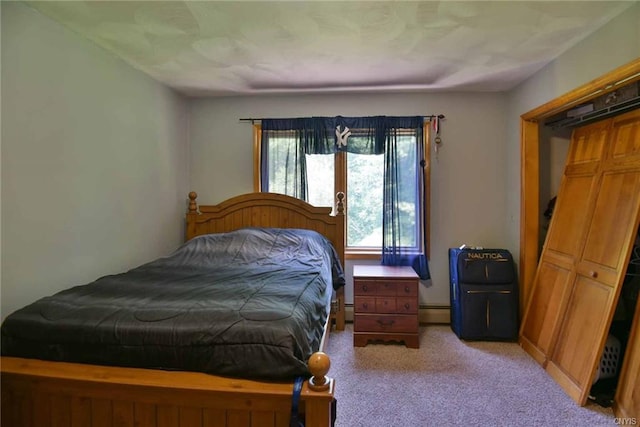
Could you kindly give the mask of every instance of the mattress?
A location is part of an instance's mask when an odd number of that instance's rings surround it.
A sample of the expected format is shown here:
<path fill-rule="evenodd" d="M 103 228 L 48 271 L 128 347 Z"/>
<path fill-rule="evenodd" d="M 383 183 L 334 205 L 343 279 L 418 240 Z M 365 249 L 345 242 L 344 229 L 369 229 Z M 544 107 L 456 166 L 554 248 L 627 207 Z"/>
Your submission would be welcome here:
<path fill-rule="evenodd" d="M 344 274 L 335 250 L 327 239 L 315 231 L 294 229 L 249 228 L 226 233 L 199 236 L 184 244 L 173 253 L 123 273 L 103 277 L 89 284 L 73 287 L 37 301 L 11 314 L 2 324 L 2 356 L 10 356 L 106 365 L 194 371 L 234 377 L 282 380 L 309 374 L 306 361 L 318 349 L 330 308 L 332 291 L 344 285 Z"/>

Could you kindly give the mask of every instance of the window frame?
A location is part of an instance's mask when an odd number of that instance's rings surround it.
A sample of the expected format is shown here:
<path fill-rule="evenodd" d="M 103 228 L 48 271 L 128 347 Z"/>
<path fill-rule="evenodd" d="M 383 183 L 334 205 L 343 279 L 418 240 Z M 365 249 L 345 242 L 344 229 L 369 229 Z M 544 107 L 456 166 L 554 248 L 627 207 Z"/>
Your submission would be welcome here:
<path fill-rule="evenodd" d="M 431 146 L 430 121 L 425 121 L 423 125 L 423 138 L 422 143 L 425 163 L 422 167 L 424 168 L 423 182 L 424 198 L 424 216 L 429 219 L 429 224 L 426 224 L 426 229 L 420 234 L 419 238 L 424 240 L 424 248 L 427 259 L 430 259 L 430 200 Z M 343 192 L 345 195 L 345 200 L 346 206 L 348 206 L 347 181 L 347 152 L 340 151 L 334 154 L 334 193 Z M 254 123 L 253 126 L 253 188 L 254 192 L 261 192 L 261 145 L 262 129 L 260 123 Z M 347 218 L 345 218 L 345 259 L 381 259 L 381 247 L 361 247 L 347 246 L 347 233 L 348 229 Z"/>

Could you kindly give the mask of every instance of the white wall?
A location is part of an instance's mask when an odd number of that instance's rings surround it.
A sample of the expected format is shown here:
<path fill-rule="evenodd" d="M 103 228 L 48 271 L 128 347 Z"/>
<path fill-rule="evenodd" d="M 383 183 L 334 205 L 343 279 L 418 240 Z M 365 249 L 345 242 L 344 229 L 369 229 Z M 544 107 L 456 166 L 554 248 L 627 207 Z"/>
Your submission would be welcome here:
<path fill-rule="evenodd" d="M 191 105 L 191 188 L 199 193 L 199 202 L 206 204 L 216 203 L 232 196 L 253 190 L 253 161 L 252 128 L 250 123 L 239 122 L 239 118 L 260 117 L 293 117 L 314 116 L 423 115 L 441 113 L 447 117 L 442 122 L 442 146 L 437 159 L 433 156 L 432 173 L 432 189 L 431 262 L 432 282 L 421 288 L 421 303 L 428 305 L 449 305 L 448 248 L 465 243 L 492 247 L 504 247 L 507 243 L 504 222 L 506 198 L 504 192 L 505 164 L 506 100 L 504 94 L 481 94 L 445 93 L 437 94 L 338 95 L 324 95 L 214 98 L 194 100 Z M 347 289 L 347 304 L 352 302 L 352 290 L 350 285 Z"/>
<path fill-rule="evenodd" d="M 508 196 L 507 205 L 507 231 L 509 246 L 517 250 L 514 256 L 519 257 L 520 209 L 520 116 L 525 113 L 605 74 L 640 57 L 640 3 L 636 3 L 584 40 L 563 54 L 508 94 L 508 122 L 506 138 L 507 173 L 505 183 Z"/>
<path fill-rule="evenodd" d="M 85 283 L 102 275 L 119 272 L 167 253 L 182 242 L 188 185 L 188 105 L 187 100 L 54 22 L 18 2 L 2 2 L 2 71 L 2 249 L 2 317 L 36 299 L 72 285 Z"/>

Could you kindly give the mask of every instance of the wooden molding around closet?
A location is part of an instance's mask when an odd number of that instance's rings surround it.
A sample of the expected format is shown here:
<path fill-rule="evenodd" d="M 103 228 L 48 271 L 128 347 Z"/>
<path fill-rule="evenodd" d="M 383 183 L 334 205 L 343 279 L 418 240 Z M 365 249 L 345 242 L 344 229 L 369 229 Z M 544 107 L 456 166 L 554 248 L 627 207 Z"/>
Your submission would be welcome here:
<path fill-rule="evenodd" d="M 602 76 L 528 112 L 521 116 L 521 172 L 520 223 L 520 250 L 519 265 L 520 301 L 522 307 L 526 307 L 529 297 L 537 266 L 540 249 L 539 244 L 540 214 L 539 191 L 540 178 L 539 129 L 540 121 L 560 112 L 610 92 L 635 81 L 640 80 L 640 57 Z"/>

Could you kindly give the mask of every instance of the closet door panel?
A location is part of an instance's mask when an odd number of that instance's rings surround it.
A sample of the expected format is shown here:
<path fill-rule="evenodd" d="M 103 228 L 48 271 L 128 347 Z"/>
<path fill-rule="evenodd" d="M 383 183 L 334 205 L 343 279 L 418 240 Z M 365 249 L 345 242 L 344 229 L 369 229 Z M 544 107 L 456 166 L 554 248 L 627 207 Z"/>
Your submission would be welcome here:
<path fill-rule="evenodd" d="M 546 370 L 561 384 L 572 398 L 581 404 L 585 403 L 599 359 L 602 336 L 606 338 L 609 322 L 603 322 L 603 318 L 607 318 L 615 296 L 613 289 L 591 278 L 577 275 L 573 289 L 558 336 L 557 342 Z"/>
<path fill-rule="evenodd" d="M 621 283 L 628 262 L 629 248 L 635 238 L 635 226 L 640 208 L 640 170 L 634 171 L 619 170 L 603 174 L 602 181 L 590 227 L 588 231 L 583 254 L 578 268 L 578 272 L 592 277 L 612 287 L 618 287 Z"/>
<path fill-rule="evenodd" d="M 539 363 L 544 364 L 549 353 L 560 319 L 560 315 L 564 310 L 569 294 L 569 282 L 571 278 L 571 267 L 567 268 L 552 262 L 541 262 L 536 275 L 535 292 L 532 293 L 531 301 L 527 315 L 521 330 L 521 344 Z"/>
<path fill-rule="evenodd" d="M 640 108 L 638 110 L 616 117 L 613 121 L 612 154 L 611 160 L 616 163 L 628 164 L 633 163 L 637 164 L 640 160 Z"/>
<path fill-rule="evenodd" d="M 559 193 L 556 206 L 549 230 L 545 247 L 547 254 L 561 259 L 566 256 L 566 262 L 572 263 L 579 254 L 583 241 L 584 230 L 589 219 L 589 208 L 596 184 L 594 174 L 573 176 L 567 174 L 564 178 L 562 188 Z"/>
<path fill-rule="evenodd" d="M 569 148 L 565 165 L 566 168 L 576 165 L 591 163 L 598 163 L 602 159 L 605 148 L 606 141 L 609 134 L 610 125 L 610 121 L 602 121 L 576 129 L 573 131 L 571 144 Z"/>
<path fill-rule="evenodd" d="M 584 240 L 584 231 L 590 216 L 588 213 L 593 201 L 596 185 L 595 175 L 582 175 L 574 176 L 566 174 L 563 179 L 556 206 L 534 281 L 528 307 L 524 315 L 520 332 L 522 346 L 538 363 L 545 364 L 554 346 L 561 316 L 565 309 L 567 299 L 570 293 L 576 264 L 581 252 Z M 586 173 L 581 168 L 580 173 Z"/>
<path fill-rule="evenodd" d="M 598 171 L 605 152 L 605 144 L 610 127 L 609 123 L 600 122 L 574 130 L 568 153 L 563 177 L 552 219 L 543 250 L 542 258 L 548 253 L 557 256 L 566 256 L 566 262 L 574 264 L 582 248 L 585 230 L 590 218 L 591 205 L 597 188 Z"/>

